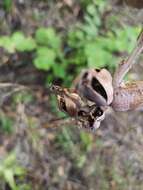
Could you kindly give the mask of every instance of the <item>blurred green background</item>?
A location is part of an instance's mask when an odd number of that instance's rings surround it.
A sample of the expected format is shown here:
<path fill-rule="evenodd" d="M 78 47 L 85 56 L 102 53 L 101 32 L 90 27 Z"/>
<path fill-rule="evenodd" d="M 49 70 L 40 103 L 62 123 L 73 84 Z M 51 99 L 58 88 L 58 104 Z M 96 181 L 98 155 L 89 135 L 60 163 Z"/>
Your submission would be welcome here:
<path fill-rule="evenodd" d="M 0 190 L 88 190 L 143 190 L 143 158 L 142 149 L 143 143 L 142 116 L 142 112 L 118 113 L 114 113 L 111 109 L 107 114 L 106 118 L 103 122 L 100 129 L 95 133 L 90 133 L 70 124 L 66 124 L 67 120 L 55 120 L 65 115 L 57 109 L 55 98 L 49 91 L 48 86 L 52 83 L 66 87 L 70 87 L 72 82 L 82 69 L 89 68 L 106 68 L 113 74 L 117 65 L 122 58 L 126 57 L 133 48 L 137 37 L 141 29 L 143 14 L 142 10 L 134 9 L 127 6 L 122 1 L 88 0 L 1 0 L 0 4 L 0 82 L 18 83 L 26 86 L 29 88 L 13 94 L 13 88 L 4 88 L 0 86 L 1 104 L 0 116 Z M 143 78 L 142 73 L 143 67 L 140 60 L 138 64 L 127 77 L 130 80 Z"/>

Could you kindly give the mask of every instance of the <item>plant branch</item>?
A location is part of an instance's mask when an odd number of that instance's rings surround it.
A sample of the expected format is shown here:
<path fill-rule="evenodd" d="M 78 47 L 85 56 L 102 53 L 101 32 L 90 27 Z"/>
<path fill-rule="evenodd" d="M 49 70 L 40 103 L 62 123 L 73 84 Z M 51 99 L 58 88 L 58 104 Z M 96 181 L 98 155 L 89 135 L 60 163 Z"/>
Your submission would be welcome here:
<path fill-rule="evenodd" d="M 115 72 L 113 79 L 113 87 L 116 88 L 120 86 L 123 80 L 123 79 L 129 70 L 130 70 L 134 63 L 135 63 L 142 52 L 143 50 L 143 29 L 142 29 L 137 40 L 136 46 L 135 47 L 129 56 L 126 60 L 122 60 L 117 69 Z"/>

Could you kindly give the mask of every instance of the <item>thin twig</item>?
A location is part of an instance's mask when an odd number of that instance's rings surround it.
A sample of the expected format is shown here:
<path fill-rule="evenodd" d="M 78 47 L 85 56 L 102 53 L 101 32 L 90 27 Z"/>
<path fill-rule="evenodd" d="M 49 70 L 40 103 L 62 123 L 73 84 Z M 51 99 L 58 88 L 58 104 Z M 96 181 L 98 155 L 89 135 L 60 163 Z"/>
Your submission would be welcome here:
<path fill-rule="evenodd" d="M 48 129 L 50 128 L 51 129 L 57 128 L 62 126 L 66 126 L 75 125 L 77 124 L 77 121 L 73 118 L 58 118 L 58 119 L 47 121 L 47 122 L 44 126 L 43 124 L 43 128 Z"/>
<path fill-rule="evenodd" d="M 7 99 L 8 98 L 14 94 L 21 91 L 25 90 L 29 90 L 29 88 L 23 85 L 18 84 L 14 83 L 0 83 L 0 105 L 2 105 Z"/>

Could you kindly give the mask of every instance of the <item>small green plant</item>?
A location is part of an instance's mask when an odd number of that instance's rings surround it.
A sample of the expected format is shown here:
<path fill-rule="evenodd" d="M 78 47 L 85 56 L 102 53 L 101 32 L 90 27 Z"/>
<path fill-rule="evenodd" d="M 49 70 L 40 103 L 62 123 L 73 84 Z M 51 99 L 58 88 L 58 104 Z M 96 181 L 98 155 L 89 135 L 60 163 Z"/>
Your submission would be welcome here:
<path fill-rule="evenodd" d="M 13 190 L 18 190 L 19 188 L 17 184 L 16 185 L 15 177 L 24 176 L 25 174 L 25 170 L 17 164 L 16 159 L 16 157 L 14 153 L 12 153 L 8 155 L 5 159 L 0 161 L 0 178 L 6 182 L 10 187 Z"/>
<path fill-rule="evenodd" d="M 87 9 L 84 18 L 84 23 L 80 24 L 78 28 L 77 29 L 70 32 L 69 35 L 68 39 L 68 43 L 71 48 L 72 56 L 72 61 L 77 64 L 84 65 L 88 67 L 99 68 L 103 67 L 107 67 L 110 69 L 108 70 L 113 70 L 115 67 L 118 60 L 117 53 L 128 52 L 130 52 L 134 45 L 137 36 L 140 30 L 140 27 L 126 26 L 127 27 L 118 28 L 113 26 L 115 25 L 116 27 L 116 22 L 112 22 L 112 29 L 114 30 L 109 29 L 105 32 L 102 28 L 102 23 L 101 16 L 104 12 L 106 5 L 107 7 L 107 2 L 102 0 L 97 0 L 90 4 L 90 2 L 86 8 Z"/>
<path fill-rule="evenodd" d="M 71 151 L 71 154 L 73 152 L 74 148 L 74 142 L 73 142 L 71 130 L 66 128 L 67 127 L 64 127 L 61 134 L 57 135 L 57 143 L 61 146 L 62 146 L 65 152 L 68 153 Z"/>
<path fill-rule="evenodd" d="M 91 149 L 93 144 L 93 138 L 92 134 L 86 133 L 88 132 L 81 131 L 78 138 L 78 135 L 74 137 L 73 138 L 72 130 L 66 127 L 65 126 L 60 134 L 57 134 L 57 142 L 58 146 L 62 147 L 65 153 L 66 153 L 74 160 L 75 164 L 76 167 L 81 168 L 85 164 L 87 157 L 87 153 L 90 152 Z M 80 139 L 80 142 L 77 141 Z M 78 142 L 78 147 L 77 145 Z"/>
<path fill-rule="evenodd" d="M 90 152 L 91 148 L 92 149 L 93 142 L 93 138 L 92 134 L 88 133 L 84 131 L 81 131 L 80 134 L 80 142 L 81 140 L 80 145 L 78 152 L 81 153 L 77 155 L 76 160 L 76 164 L 78 168 L 82 168 L 85 163 L 87 160 L 87 153 Z"/>
<path fill-rule="evenodd" d="M 64 78 L 65 76 L 65 70 L 67 66 L 66 61 L 64 58 L 64 56 L 63 52 L 61 48 L 62 45 L 60 36 L 56 34 L 55 30 L 52 28 L 40 28 L 36 30 L 35 35 L 34 37 L 30 36 L 26 37 L 22 32 L 16 32 L 14 33 L 10 36 L 1 36 L 0 39 L 0 46 L 6 49 L 9 53 L 24 52 L 34 52 L 35 57 L 34 55 L 33 63 L 37 69 L 43 70 L 46 71 L 51 70 L 52 74 L 58 77 Z"/>
<path fill-rule="evenodd" d="M 3 6 L 5 10 L 5 11 L 9 12 L 11 10 L 12 6 L 12 0 L 3 0 Z"/>
<path fill-rule="evenodd" d="M 81 131 L 80 133 L 80 137 L 82 144 L 81 142 L 82 146 L 82 150 L 85 152 L 90 151 L 92 146 L 93 140 L 92 136 L 93 137 L 91 134 L 84 131 Z"/>
<path fill-rule="evenodd" d="M 34 39 L 31 37 L 25 37 L 23 33 L 21 32 L 16 32 L 14 33 L 10 36 L 1 36 L 0 39 L 0 46 L 4 48 L 10 53 L 15 53 L 16 51 L 21 52 L 28 51 L 26 52 L 31 51 L 32 51 L 36 48 L 36 44 Z"/>
<path fill-rule="evenodd" d="M 61 35 L 57 33 L 55 29 L 50 27 L 48 28 L 41 27 L 36 30 L 33 36 L 26 36 L 21 32 L 15 32 L 10 36 L 0 36 L 0 46 L 6 49 L 10 53 L 24 52 L 28 52 L 32 54 L 34 66 L 39 70 L 48 71 L 47 78 L 47 83 L 52 82 L 56 78 L 61 79 L 64 84 L 68 86 L 71 82 L 75 76 L 82 68 L 89 67 L 97 68 L 106 67 L 110 70 L 114 69 L 118 59 L 117 55 L 123 52 L 129 52 L 133 47 L 135 41 L 141 27 L 125 26 L 127 27 L 116 27 L 118 21 L 112 17 L 106 27 L 102 27 L 103 24 L 102 17 L 105 11 L 106 10 L 110 9 L 109 3 L 103 0 L 90 0 L 84 5 L 85 9 L 84 20 L 77 27 L 72 30 L 68 32 L 66 37 L 62 37 Z M 86 2 L 81 0 L 81 4 Z M 107 28 L 106 30 L 103 28 Z"/>
<path fill-rule="evenodd" d="M 6 116 L 2 114 L 0 118 L 0 122 L 2 130 L 7 133 L 11 133 L 13 130 L 12 126 L 13 122 L 11 119 Z"/>

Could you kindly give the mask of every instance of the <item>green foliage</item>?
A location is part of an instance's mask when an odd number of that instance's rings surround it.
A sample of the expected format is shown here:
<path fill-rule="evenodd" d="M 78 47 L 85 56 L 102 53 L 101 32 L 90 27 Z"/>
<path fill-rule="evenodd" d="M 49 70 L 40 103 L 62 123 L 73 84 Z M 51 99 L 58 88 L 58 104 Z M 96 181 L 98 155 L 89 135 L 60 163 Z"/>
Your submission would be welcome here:
<path fill-rule="evenodd" d="M 16 186 L 15 177 L 22 176 L 26 175 L 25 174 L 25 170 L 18 165 L 16 161 L 16 158 L 14 153 L 12 153 L 8 155 L 5 159 L 0 161 L 0 178 L 4 180 L 5 180 L 6 184 L 7 182 L 8 184 L 12 190 L 17 190 L 19 189 L 17 185 Z"/>
<path fill-rule="evenodd" d="M 109 18 L 109 22 L 107 22 L 106 26 L 103 26 L 102 18 L 104 14 L 105 10 L 111 10 L 110 4 L 103 0 L 89 0 L 85 2 L 81 0 L 81 4 L 82 4 L 85 10 L 84 21 L 75 28 L 69 32 L 67 34 L 66 38 L 57 33 L 54 28 L 47 28 L 41 27 L 36 30 L 34 36 L 26 36 L 21 32 L 15 32 L 10 36 L 0 36 L 0 46 L 6 49 L 9 53 L 22 52 L 31 52 L 33 56 L 33 63 L 36 68 L 42 70 L 46 71 L 50 71 L 47 77 L 47 83 L 51 82 L 54 78 L 58 78 L 62 79 L 66 86 L 69 84 L 79 70 L 86 67 L 91 67 L 95 68 L 108 67 L 108 69 L 112 71 L 115 67 L 118 60 L 117 54 L 124 52 L 130 52 L 133 47 L 140 28 L 131 26 L 117 27 L 118 19 L 112 16 Z M 72 75 L 68 73 L 72 66 Z"/>
<path fill-rule="evenodd" d="M 31 37 L 25 37 L 23 33 L 21 32 L 16 32 L 11 35 L 13 36 L 2 36 L 0 39 L 0 46 L 4 48 L 10 53 L 15 53 L 17 51 L 21 52 L 26 51 L 31 51 L 35 49 L 36 48 L 36 44 L 33 38 Z"/>
<path fill-rule="evenodd" d="M 35 65 L 37 69 L 48 70 L 55 64 L 56 55 L 54 51 L 52 49 L 45 47 L 39 47 L 39 49 L 37 49 L 37 56 L 34 60 L 34 65 Z"/>
<path fill-rule="evenodd" d="M 21 52 L 26 51 L 31 51 L 35 49 L 36 48 L 36 44 L 33 38 L 31 37 L 25 37 L 23 33 L 21 32 L 16 32 L 11 36 L 11 40 L 14 45 L 16 50 Z"/>
<path fill-rule="evenodd" d="M 84 152 L 86 151 L 90 151 L 92 146 L 93 140 L 92 135 L 89 133 L 82 131 L 81 130 L 80 137 L 82 143 L 80 144 L 82 144 L 82 148 Z"/>
<path fill-rule="evenodd" d="M 115 27 L 117 21 L 112 23 L 112 30 L 110 29 L 107 31 L 102 30 L 102 23 L 101 16 L 103 13 L 106 5 L 106 1 L 103 1 L 99 0 L 101 1 L 96 1 L 92 4 L 88 4 L 86 13 L 84 18 L 84 23 L 80 24 L 80 25 L 76 31 L 74 30 L 69 33 L 68 39 L 68 43 L 69 45 L 72 49 L 74 53 L 72 56 L 74 56 L 74 58 L 73 62 L 80 64 L 83 62 L 84 65 L 90 67 L 96 68 L 107 67 L 111 70 L 115 68 L 115 63 L 119 62 L 118 61 L 117 53 L 128 52 L 129 52 L 133 49 L 135 42 L 137 36 L 138 36 L 140 29 L 140 27 L 127 26 L 125 27 L 120 28 Z M 82 56 L 82 61 L 81 59 Z"/>
<path fill-rule="evenodd" d="M 12 4 L 12 0 L 3 0 L 3 6 L 5 10 L 5 11 L 9 12 L 11 10 Z"/>
<path fill-rule="evenodd" d="M 63 147 L 65 152 L 69 153 L 69 151 L 72 151 L 73 153 L 74 147 L 74 143 L 73 143 L 71 131 L 66 128 L 63 128 L 62 133 L 57 136 L 57 143 Z"/>
<path fill-rule="evenodd" d="M 41 28 L 37 29 L 37 30 L 35 34 L 35 38 L 38 44 L 50 47 L 54 49 L 55 50 L 59 51 L 59 49 L 61 45 L 61 40 L 59 36 L 58 36 L 53 28 Z"/>
<path fill-rule="evenodd" d="M 105 8 L 105 6 L 108 6 L 108 3 L 106 1 L 100 0 L 98 0 L 90 4 L 89 3 L 87 7 L 86 8 L 86 13 L 84 17 L 84 23 L 81 27 L 83 31 L 84 31 L 87 36 L 86 36 L 88 39 L 95 38 L 96 34 L 97 36 L 100 30 L 101 25 L 102 27 L 102 21 L 101 17 L 104 12 Z"/>
<path fill-rule="evenodd" d="M 66 68 L 64 56 L 64 52 L 63 54 L 61 47 L 62 46 L 61 41 L 61 37 L 58 35 L 56 33 L 54 29 L 49 27 L 50 28 L 40 28 L 36 30 L 35 35 L 35 40 L 37 44 L 36 54 L 35 58 L 33 62 L 36 68 L 39 69 L 47 71 L 50 70 L 52 71 L 53 76 L 64 78 L 65 76 L 65 72 L 64 72 Z M 51 76 L 47 76 L 48 79 L 51 79 Z"/>
<path fill-rule="evenodd" d="M 9 53 L 24 52 L 35 52 L 35 56 L 33 60 L 33 63 L 37 69 L 43 70 L 46 71 L 51 70 L 53 74 L 57 76 L 58 77 L 64 78 L 65 76 L 65 70 L 67 66 L 66 61 L 64 58 L 64 52 L 62 52 L 61 45 L 61 38 L 60 36 L 56 34 L 55 30 L 52 28 L 40 28 L 36 30 L 34 39 L 31 35 L 27 37 L 21 32 L 16 32 L 14 33 L 10 36 L 1 36 L 0 39 L 0 47 L 2 47 L 8 51 Z"/>
<path fill-rule="evenodd" d="M 0 121 L 1 129 L 4 131 L 2 132 L 11 133 L 13 130 L 12 126 L 13 122 L 9 117 L 8 117 L 2 113 L 0 115 Z"/>
<path fill-rule="evenodd" d="M 61 133 L 59 134 L 57 134 L 57 143 L 61 148 L 62 146 L 63 151 L 66 153 L 73 159 L 76 166 L 76 167 L 81 168 L 82 168 L 86 161 L 87 155 L 87 153 L 91 150 L 93 143 L 93 138 L 92 134 L 82 131 L 81 131 L 79 135 L 80 139 L 80 143 L 78 137 L 79 136 L 74 136 L 74 139 L 73 137 L 72 130 L 69 129 L 71 128 L 64 127 Z M 75 145 L 78 143 L 78 146 Z"/>
<path fill-rule="evenodd" d="M 88 133 L 84 131 L 81 131 L 80 134 L 80 147 L 79 147 L 80 149 L 78 150 L 79 154 L 77 154 L 76 160 L 76 164 L 78 168 L 82 168 L 87 160 L 87 153 L 90 152 L 91 148 L 92 149 L 93 142 L 93 138 L 92 134 Z"/>
<path fill-rule="evenodd" d="M 129 28 L 119 29 L 116 31 L 116 35 L 112 33 L 106 34 L 106 36 L 99 36 L 91 41 L 87 42 L 85 46 L 85 54 L 87 57 L 87 62 L 89 67 L 96 67 L 100 68 L 103 67 L 107 67 L 108 65 L 109 69 L 111 69 L 115 67 L 115 63 L 117 59 L 117 57 L 115 57 L 113 53 L 126 51 L 128 52 L 132 50 L 130 49 L 133 49 L 135 42 L 135 36 L 137 36 L 139 31 L 139 28 L 135 28 L 127 27 Z M 130 43 L 130 47 L 129 45 Z"/>

